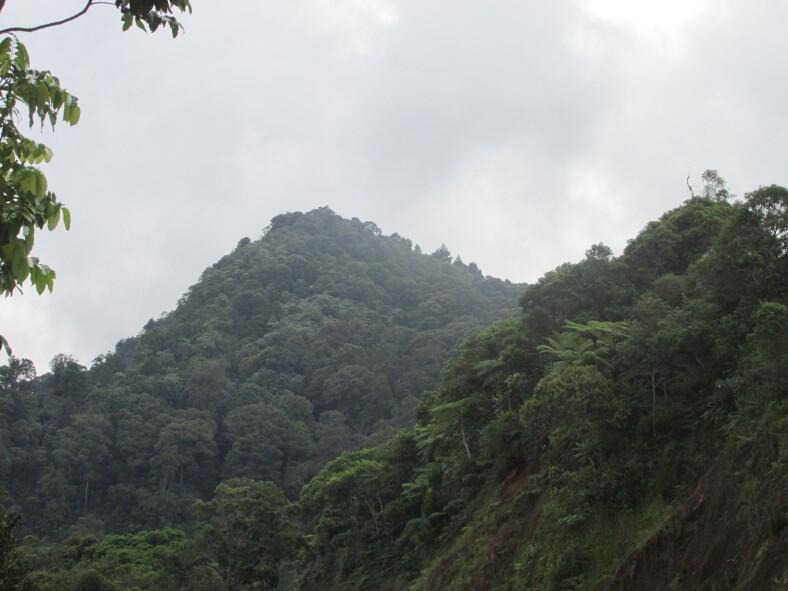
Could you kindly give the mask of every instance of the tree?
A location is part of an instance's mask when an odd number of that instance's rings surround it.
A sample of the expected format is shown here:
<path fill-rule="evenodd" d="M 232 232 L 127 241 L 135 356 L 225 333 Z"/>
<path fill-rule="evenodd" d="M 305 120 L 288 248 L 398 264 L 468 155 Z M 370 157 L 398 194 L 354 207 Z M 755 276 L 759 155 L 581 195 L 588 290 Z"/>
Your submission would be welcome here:
<path fill-rule="evenodd" d="M 726 188 L 726 181 L 719 174 L 717 170 L 707 169 L 703 173 L 701 178 L 704 184 L 703 191 L 703 197 L 709 199 L 716 201 L 722 201 L 727 200 L 730 196 L 730 194 Z"/>
<path fill-rule="evenodd" d="M 108 535 L 94 545 L 90 549 L 72 569 L 89 567 L 111 580 L 114 589 L 132 589 L 136 591 L 151 591 L 161 589 L 203 589 L 197 585 L 187 583 L 191 572 L 189 565 L 189 540 L 183 532 L 175 529 L 165 529 L 127 534 Z"/>
<path fill-rule="evenodd" d="M 564 326 L 564 330 L 555 338 L 547 338 L 547 343 L 537 347 L 537 351 L 554 356 L 556 360 L 553 364 L 554 368 L 575 364 L 593 364 L 600 368 L 605 368 L 609 366 L 608 358 L 613 355 L 616 343 L 622 340 L 628 336 L 629 326 L 627 322 L 607 322 L 591 320 L 586 323 L 567 321 Z"/>
<path fill-rule="evenodd" d="M 199 544 L 204 553 L 203 560 L 220 577 L 224 589 L 231 591 L 250 588 L 259 589 L 277 589 L 281 562 L 293 557 L 298 543 L 297 531 L 290 517 L 291 505 L 276 484 L 246 479 L 233 479 L 217 486 L 213 500 L 207 502 L 197 501 L 195 507 L 204 519 L 204 524 L 198 533 Z"/>
<path fill-rule="evenodd" d="M 281 410 L 264 402 L 237 408 L 229 414 L 225 422 L 226 428 L 226 435 L 230 448 L 225 460 L 225 469 L 230 476 L 248 476 L 285 483 L 287 479 L 290 462 L 299 460 L 308 453 L 311 442 L 310 431 L 302 421 L 292 420 Z"/>
<path fill-rule="evenodd" d="M 587 259 L 592 259 L 606 261 L 610 261 L 613 255 L 610 247 L 601 242 L 592 245 L 585 253 Z"/>
<path fill-rule="evenodd" d="M 52 291 L 56 275 L 54 270 L 39 262 L 37 257 L 30 256 L 34 246 L 36 229 L 54 230 L 61 218 L 66 229 L 70 228 L 71 212 L 59 202 L 54 192 L 49 190 L 46 177 L 39 165 L 51 161 L 52 152 L 48 147 L 25 136 L 19 129 L 21 106 L 27 107 L 27 121 L 30 127 L 37 123 L 43 127 L 47 122 L 54 128 L 58 119 L 73 126 L 79 122 L 80 110 L 77 98 L 63 88 L 58 78 L 48 71 L 32 69 L 27 47 L 17 38 L 17 33 L 29 33 L 65 24 L 82 16 L 96 5 L 113 5 L 120 12 L 123 29 L 128 30 L 132 24 L 151 32 L 167 26 L 176 37 L 181 27 L 174 15 L 175 11 L 191 11 L 190 0 L 115 0 L 111 2 L 88 0 L 80 11 L 65 18 L 30 27 L 13 26 L 0 30 L 0 35 L 5 35 L 0 41 L 0 293 L 11 296 L 28 279 L 40 295 L 45 289 Z M 0 345 L 10 354 L 7 341 L 0 335 Z M 0 14 L 5 6 L 5 0 L 0 0 Z"/>
<path fill-rule="evenodd" d="M 771 185 L 746 194 L 745 200 L 749 209 L 759 218 L 761 225 L 779 244 L 778 255 L 783 257 L 788 255 L 788 189 L 775 185 Z"/>
<path fill-rule="evenodd" d="M 151 465 L 159 474 L 160 494 L 163 498 L 174 484 L 183 487 L 185 476 L 204 471 L 206 466 L 211 466 L 216 454 L 213 423 L 202 413 L 191 411 L 183 411 L 161 430 L 154 449 L 154 455 L 151 459 Z"/>
<path fill-rule="evenodd" d="M 82 505 L 87 506 L 89 502 L 90 486 L 91 481 L 97 479 L 101 473 L 103 465 L 109 457 L 110 451 L 110 433 L 111 425 L 105 416 L 93 413 L 85 413 L 74 416 L 70 426 L 64 428 L 58 431 L 56 438 L 56 445 L 54 455 L 58 463 L 65 468 L 75 482 L 79 481 L 82 492 Z"/>
<path fill-rule="evenodd" d="M 23 591 L 30 588 L 25 582 L 25 569 L 20 560 L 17 548 L 17 541 L 15 532 L 18 516 L 8 515 L 2 505 L 4 494 L 0 490 L 0 589 L 7 591 Z"/>
<path fill-rule="evenodd" d="M 392 486 L 380 452 L 381 448 L 370 448 L 359 451 L 344 453 L 330 463 L 301 490 L 300 502 L 306 516 L 314 520 L 313 534 L 310 541 L 311 551 L 321 553 L 332 547 L 338 539 L 346 538 L 370 542 L 386 533 L 385 513 L 387 493 L 398 488 Z"/>
<path fill-rule="evenodd" d="M 620 429 L 628 413 L 628 407 L 615 390 L 614 384 L 593 366 L 569 365 L 556 368 L 541 380 L 535 389 L 532 397 L 525 402 L 520 410 L 520 419 L 525 437 L 527 460 L 535 466 L 540 465 L 542 476 L 549 487 L 562 496 L 567 504 L 564 509 L 566 525 L 580 523 L 590 515 L 590 501 L 609 498 L 616 481 L 615 473 L 607 470 L 608 459 L 620 446 L 618 437 Z"/>

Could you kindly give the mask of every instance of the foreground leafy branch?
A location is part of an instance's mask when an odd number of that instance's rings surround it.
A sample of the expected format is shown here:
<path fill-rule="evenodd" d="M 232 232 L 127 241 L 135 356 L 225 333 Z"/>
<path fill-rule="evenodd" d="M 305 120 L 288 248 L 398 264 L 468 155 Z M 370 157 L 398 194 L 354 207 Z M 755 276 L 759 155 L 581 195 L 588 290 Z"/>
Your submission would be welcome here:
<path fill-rule="evenodd" d="M 56 275 L 54 270 L 43 264 L 32 254 L 36 230 L 54 230 L 62 219 L 65 228 L 70 229 L 71 212 L 59 202 L 54 192 L 49 190 L 47 178 L 39 166 L 52 160 L 52 152 L 48 147 L 25 136 L 18 127 L 22 117 L 20 110 L 26 107 L 26 120 L 31 127 L 48 123 L 54 128 L 58 120 L 74 125 L 78 123 L 81 112 L 77 98 L 62 88 L 59 79 L 48 71 L 31 69 L 28 50 L 15 33 L 30 33 L 66 24 L 83 16 L 95 5 L 111 5 L 120 12 L 123 31 L 135 24 L 144 31 L 154 32 L 160 28 L 168 28 L 175 38 L 182 28 L 174 14 L 191 10 L 190 0 L 118 0 L 110 1 L 88 0 L 82 9 L 71 16 L 30 27 L 12 26 L 0 30 L 0 35 L 7 35 L 0 40 L 0 293 L 10 297 L 28 279 L 39 294 L 46 290 L 52 291 Z M 0 347 L 11 353 L 5 338 L 0 335 Z M 5 0 L 0 0 L 0 13 L 5 6 Z"/>

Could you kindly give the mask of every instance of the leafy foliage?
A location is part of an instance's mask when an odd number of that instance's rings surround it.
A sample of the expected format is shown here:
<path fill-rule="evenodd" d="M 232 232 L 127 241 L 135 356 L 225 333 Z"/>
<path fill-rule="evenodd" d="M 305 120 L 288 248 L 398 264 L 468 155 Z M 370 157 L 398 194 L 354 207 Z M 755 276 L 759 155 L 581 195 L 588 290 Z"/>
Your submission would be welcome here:
<path fill-rule="evenodd" d="M 73 126 L 79 121 L 80 109 L 76 98 L 61 87 L 58 79 L 49 72 L 31 69 L 27 48 L 15 37 L 8 36 L 0 40 L 0 256 L 0 292 L 9 295 L 29 277 L 39 294 L 46 289 L 52 290 L 55 272 L 30 255 L 34 245 L 36 229 L 54 229 L 62 218 L 65 228 L 70 228 L 70 211 L 59 203 L 54 193 L 49 191 L 46 178 L 37 165 L 49 161 L 53 153 L 45 146 L 22 135 L 17 126 L 20 106 L 26 106 L 29 125 L 48 122 L 54 127 L 59 118 Z"/>
<path fill-rule="evenodd" d="M 16 534 L 16 526 L 19 520 L 19 516 L 8 515 L 0 503 L 0 587 L 5 591 L 25 591 L 30 588 L 26 581 L 26 569 L 21 559 Z M 0 502 L 4 501 L 4 496 L 0 490 Z"/>
<path fill-rule="evenodd" d="M 253 588 L 258 589 L 278 589 L 280 563 L 294 555 L 298 538 L 296 529 L 290 517 L 290 504 L 277 486 L 271 482 L 264 482 L 236 479 L 221 484 L 217 487 L 214 498 L 207 502 L 197 501 L 197 512 L 205 518 L 197 533 L 198 544 L 208 565 L 220 578 L 223 589 Z"/>

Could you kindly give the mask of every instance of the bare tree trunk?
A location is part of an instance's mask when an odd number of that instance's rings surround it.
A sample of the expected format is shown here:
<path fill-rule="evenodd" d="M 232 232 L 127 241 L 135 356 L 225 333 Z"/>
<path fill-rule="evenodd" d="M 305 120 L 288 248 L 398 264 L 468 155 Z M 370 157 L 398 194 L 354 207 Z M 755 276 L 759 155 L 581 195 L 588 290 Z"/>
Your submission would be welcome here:
<path fill-rule="evenodd" d="M 373 505 L 368 499 L 365 499 L 365 502 L 371 515 L 375 529 L 376 535 L 378 532 L 378 517 Z"/>
<path fill-rule="evenodd" d="M 385 511 L 383 503 L 381 498 L 380 493 L 377 493 L 377 498 L 380 509 L 380 514 L 383 524 L 384 531 L 387 527 L 385 517 Z"/>
<path fill-rule="evenodd" d="M 468 459 L 472 458 L 468 443 L 466 437 L 464 428 L 464 424 L 462 422 L 460 423 L 462 440 Z"/>
<path fill-rule="evenodd" d="M 652 437 L 656 436 L 655 435 L 655 424 L 656 402 L 655 372 L 652 369 L 651 376 L 652 400 L 652 418 L 651 422 L 652 432 Z"/>

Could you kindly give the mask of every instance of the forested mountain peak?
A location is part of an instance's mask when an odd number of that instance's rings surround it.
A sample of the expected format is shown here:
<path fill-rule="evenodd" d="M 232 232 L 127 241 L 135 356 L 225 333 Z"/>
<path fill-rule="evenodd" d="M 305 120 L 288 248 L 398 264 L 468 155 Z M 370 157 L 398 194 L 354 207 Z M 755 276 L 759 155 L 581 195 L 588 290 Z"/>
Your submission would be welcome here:
<path fill-rule="evenodd" d="M 309 297 L 315 294 L 363 302 L 372 307 L 412 308 L 423 304 L 440 293 L 442 287 L 476 283 L 488 285 L 482 290 L 492 296 L 505 292 L 510 283 L 490 278 L 485 280 L 479 268 L 473 263 L 466 265 L 456 258 L 453 263 L 448 250 L 443 247 L 428 257 L 422 255 L 420 248 L 396 233 L 386 237 L 373 222 L 363 222 L 356 218 L 349 220 L 342 218 L 325 206 L 306 213 L 291 213 L 275 216 L 258 241 L 242 239 L 235 250 L 207 270 L 198 284 L 192 287 L 182 303 L 197 306 L 218 295 L 216 289 L 220 283 L 227 298 L 240 297 L 233 305 L 243 314 L 253 304 L 245 293 L 261 289 L 267 290 L 267 295 Z M 421 281 L 436 281 L 435 290 L 419 285 Z M 234 286 L 224 285 L 224 281 L 232 281 Z M 419 312 L 412 312 L 411 317 L 419 316 Z M 452 263 L 444 267 L 437 263 Z"/>
<path fill-rule="evenodd" d="M 49 373 L 33 381 L 21 360 L 7 370 L 8 405 L 0 410 L 3 425 L 0 482 L 25 514 L 39 517 L 26 523 L 53 534 L 79 518 L 96 520 L 101 528 L 126 530 L 181 522 L 191 513 L 193 500 L 207 497 L 219 481 L 239 476 L 277 482 L 291 496 L 326 462 L 345 450 L 381 441 L 398 428 L 411 423 L 422 392 L 434 386 L 452 347 L 472 332 L 513 312 L 522 287 L 484 276 L 477 267 L 452 260 L 446 248 L 428 256 L 399 235 L 384 236 L 374 223 L 344 219 L 325 207 L 308 212 L 278 215 L 258 240 L 242 239 L 233 251 L 205 270 L 173 311 L 147 323 L 139 335 L 119 342 L 114 352 L 98 357 L 89 371 L 67 355 L 55 357 Z"/>

